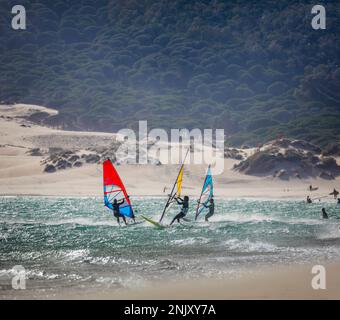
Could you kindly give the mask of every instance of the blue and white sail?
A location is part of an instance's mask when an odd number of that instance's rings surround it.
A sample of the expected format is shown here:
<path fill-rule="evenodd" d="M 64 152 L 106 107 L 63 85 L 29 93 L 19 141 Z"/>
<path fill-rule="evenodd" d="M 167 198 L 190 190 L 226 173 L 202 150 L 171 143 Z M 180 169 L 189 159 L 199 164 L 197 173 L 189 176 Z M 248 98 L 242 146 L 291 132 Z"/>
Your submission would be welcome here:
<path fill-rule="evenodd" d="M 209 165 L 200 196 L 196 210 L 195 220 L 197 220 L 198 216 L 207 209 L 206 206 L 208 206 L 210 202 L 210 200 L 213 196 L 214 189 L 213 186 L 213 181 L 210 164 Z"/>

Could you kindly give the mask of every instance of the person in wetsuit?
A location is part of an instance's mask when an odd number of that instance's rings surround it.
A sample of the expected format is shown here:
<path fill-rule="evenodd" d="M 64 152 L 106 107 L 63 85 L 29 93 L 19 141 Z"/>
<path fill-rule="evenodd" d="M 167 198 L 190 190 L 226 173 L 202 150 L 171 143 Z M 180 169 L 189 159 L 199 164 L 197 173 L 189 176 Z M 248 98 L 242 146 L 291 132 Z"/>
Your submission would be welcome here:
<path fill-rule="evenodd" d="M 127 224 L 125 216 L 120 213 L 120 207 L 125 201 L 125 199 L 123 199 L 118 202 L 115 198 L 112 204 L 113 208 L 113 213 L 114 217 L 118 220 L 117 221 L 120 226 L 120 218 L 122 218 L 126 226 Z"/>
<path fill-rule="evenodd" d="M 206 208 L 210 210 L 209 211 L 206 215 L 205 217 L 205 221 L 207 222 L 210 220 L 208 220 L 212 215 L 213 217 L 214 212 L 214 208 L 215 206 L 213 196 L 210 200 L 209 204 L 207 205 L 204 203 L 201 204 Z"/>
<path fill-rule="evenodd" d="M 312 203 L 312 199 L 308 196 L 307 195 L 307 200 L 306 200 L 308 204 L 311 204 Z"/>
<path fill-rule="evenodd" d="M 177 220 L 178 223 L 180 223 L 180 219 L 184 218 L 188 212 L 189 208 L 189 198 L 188 196 L 184 196 L 184 199 L 179 198 L 181 197 L 176 197 L 175 199 L 178 205 L 181 205 L 182 207 L 181 211 L 175 216 L 170 224 L 171 225 Z"/>
<path fill-rule="evenodd" d="M 328 219 L 328 215 L 325 209 L 326 208 L 322 208 L 322 215 L 323 219 Z"/>

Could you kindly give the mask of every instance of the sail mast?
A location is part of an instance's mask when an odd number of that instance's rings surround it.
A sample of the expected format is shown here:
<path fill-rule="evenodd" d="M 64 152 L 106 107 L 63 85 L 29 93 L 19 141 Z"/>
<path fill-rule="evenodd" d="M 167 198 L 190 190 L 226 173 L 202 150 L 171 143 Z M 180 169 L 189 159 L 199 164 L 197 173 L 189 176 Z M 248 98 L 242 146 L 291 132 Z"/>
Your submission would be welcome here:
<path fill-rule="evenodd" d="M 188 153 L 190 149 L 188 147 L 188 149 L 185 156 L 184 161 L 182 163 L 181 167 L 179 171 L 172 189 L 170 194 L 169 195 L 167 202 L 164 208 L 161 216 L 159 220 L 159 224 L 161 222 L 166 212 L 166 211 L 174 197 L 173 193 L 177 184 L 179 176 L 180 176 L 182 169 L 183 171 L 185 161 L 187 157 Z"/>

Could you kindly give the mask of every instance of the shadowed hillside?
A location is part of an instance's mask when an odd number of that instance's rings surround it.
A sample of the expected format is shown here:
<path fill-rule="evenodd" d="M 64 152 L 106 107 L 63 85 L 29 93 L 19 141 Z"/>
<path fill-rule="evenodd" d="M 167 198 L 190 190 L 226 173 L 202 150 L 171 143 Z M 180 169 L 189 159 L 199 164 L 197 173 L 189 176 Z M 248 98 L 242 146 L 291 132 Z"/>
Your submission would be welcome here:
<path fill-rule="evenodd" d="M 283 139 L 269 142 L 256 150 L 254 154 L 251 155 L 246 159 L 235 165 L 234 169 L 248 175 L 263 176 L 270 176 L 288 181 L 290 178 L 305 179 L 312 177 L 314 178 L 319 177 L 328 180 L 333 180 L 340 175 L 340 168 L 335 158 L 329 156 L 325 156 L 325 153 L 335 150 L 335 147 L 326 149 L 329 150 L 322 152 L 320 148 L 312 144 L 305 141 L 297 140 Z"/>
<path fill-rule="evenodd" d="M 0 0 L 0 100 L 7 103 L 20 102 L 44 105 L 58 109 L 60 114 L 50 117 L 36 115 L 35 120 L 51 125 L 72 129 L 111 131 L 136 126 L 138 120 L 148 120 L 151 127 L 225 128 L 229 144 L 237 146 L 243 144 L 253 145 L 274 138 L 279 134 L 324 145 L 340 138 L 340 21 L 339 5 L 332 1 L 327 1 L 327 30 L 316 31 L 311 28 L 311 4 L 307 1 L 209 1 L 88 0 L 23 0 L 19 2 L 27 8 L 27 31 L 10 30 L 11 7 L 17 2 L 8 0 Z"/>

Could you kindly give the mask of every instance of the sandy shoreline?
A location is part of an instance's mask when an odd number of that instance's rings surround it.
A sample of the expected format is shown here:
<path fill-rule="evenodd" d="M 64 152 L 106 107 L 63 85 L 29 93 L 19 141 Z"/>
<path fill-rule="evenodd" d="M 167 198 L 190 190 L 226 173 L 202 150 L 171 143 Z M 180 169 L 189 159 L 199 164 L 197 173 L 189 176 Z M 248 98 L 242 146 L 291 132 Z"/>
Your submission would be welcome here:
<path fill-rule="evenodd" d="M 102 170 L 100 165 L 87 165 L 81 168 L 69 169 L 51 174 L 42 173 L 39 157 L 32 157 L 4 156 L 0 155 L 0 196 L 47 196 L 102 197 Z M 312 198 L 322 197 L 328 194 L 334 188 L 339 188 L 340 179 L 329 181 L 320 179 L 279 181 L 274 179 L 245 176 L 233 171 L 230 165 L 235 161 L 226 159 L 226 168 L 222 175 L 215 176 L 215 198 L 233 199 L 237 198 L 264 199 L 285 199 L 304 200 L 309 193 Z M 125 185 L 131 197 L 151 196 L 158 197 L 166 196 L 176 176 L 177 166 L 156 166 L 150 165 L 140 166 L 122 165 L 117 167 L 118 172 L 124 180 Z M 183 192 L 193 197 L 198 197 L 204 177 L 205 170 L 204 166 L 191 166 L 186 166 L 183 187 Z M 310 184 L 317 185 L 319 190 L 310 194 L 308 188 Z M 333 200 L 329 195 L 326 200 Z M 167 187 L 166 193 L 162 191 Z"/>
<path fill-rule="evenodd" d="M 162 286 L 136 291 L 119 292 L 119 296 L 108 292 L 103 294 L 98 292 L 83 298 L 100 299 L 202 299 L 206 300 L 223 299 L 312 299 L 340 299 L 340 263 L 331 263 L 325 265 L 327 278 L 328 280 L 326 290 L 314 290 L 311 285 L 311 281 L 313 277 L 311 273 L 312 265 L 296 266 L 287 266 L 269 267 L 262 270 L 255 269 L 250 272 L 240 275 L 235 279 L 216 279 L 191 281 Z M 73 298 L 72 295 L 68 296 L 63 294 L 64 298 Z"/>
<path fill-rule="evenodd" d="M 63 299 L 67 300 L 80 299 L 130 300 L 128 299 L 141 300 L 198 300 L 196 299 L 209 300 L 258 299 L 270 300 L 273 299 L 340 299 L 340 262 L 331 262 L 321 263 L 319 262 L 314 265 L 324 265 L 326 272 L 326 289 L 315 290 L 312 286 L 312 280 L 316 275 L 312 273 L 313 264 L 296 265 L 286 266 L 276 266 L 261 268 L 254 268 L 230 277 L 225 277 L 221 279 L 214 279 L 175 281 L 167 284 L 150 282 L 145 284 L 140 288 L 120 289 L 111 289 L 104 286 L 100 288 L 71 288 L 35 290 L 20 290 L 22 291 L 9 290 L 0 292 L 0 299 Z"/>

